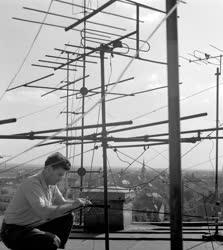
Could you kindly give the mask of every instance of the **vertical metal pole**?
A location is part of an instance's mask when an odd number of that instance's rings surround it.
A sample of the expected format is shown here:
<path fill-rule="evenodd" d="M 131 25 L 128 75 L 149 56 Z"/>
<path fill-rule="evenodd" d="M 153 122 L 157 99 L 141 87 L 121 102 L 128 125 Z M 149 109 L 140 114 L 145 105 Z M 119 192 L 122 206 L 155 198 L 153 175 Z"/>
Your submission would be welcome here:
<path fill-rule="evenodd" d="M 139 6 L 140 5 L 136 4 L 136 58 L 139 58 L 139 27 L 140 29 L 139 24 Z"/>
<path fill-rule="evenodd" d="M 67 137 L 66 144 L 66 156 L 68 159 L 68 134 L 69 118 L 69 64 L 67 64 L 67 85 L 68 83 L 67 90 L 66 106 L 66 129 L 67 127 L 66 134 L 66 139 Z M 67 62 L 69 62 L 69 53 L 67 53 Z"/>
<path fill-rule="evenodd" d="M 107 140 L 106 121 L 106 116 L 105 97 L 105 85 L 104 66 L 104 49 L 102 45 L 101 47 L 100 55 L 101 69 L 101 86 L 102 110 L 102 138 L 103 158 L 103 164 L 104 184 L 104 214 L 105 234 L 105 249 L 108 250 L 109 250 L 109 227 L 108 208 L 108 198 L 107 179 Z"/>
<path fill-rule="evenodd" d="M 216 74 L 216 163 L 215 161 L 216 165 L 215 182 L 215 188 L 216 202 L 216 206 L 218 206 L 218 196 L 219 198 L 218 192 L 219 194 L 218 185 L 218 140 L 219 130 L 218 132 L 219 124 L 219 78 L 220 72 L 218 66 L 217 68 L 215 76 Z M 218 218 L 216 222 L 216 227 L 215 234 L 218 234 Z M 216 209 L 216 219 L 218 216 L 218 209 Z"/>
<path fill-rule="evenodd" d="M 81 169 L 83 169 L 84 145 L 84 139 L 83 141 L 84 133 L 84 121 L 85 119 L 83 115 L 84 115 L 85 111 L 85 95 L 82 95 L 82 117 L 81 122 L 82 126 L 81 133 L 82 138 L 81 141 Z M 86 19 L 84 22 L 83 43 L 83 54 L 87 53 L 86 52 Z M 86 59 L 87 58 L 83 57 L 83 87 L 85 87 L 85 83 L 86 65 Z M 80 192 L 82 192 L 83 188 L 83 177 L 81 174 L 80 179 Z M 86 14 L 86 0 L 84 0 L 84 18 Z M 82 223 L 82 212 L 84 211 L 80 210 L 80 226 Z"/>
<path fill-rule="evenodd" d="M 171 237 L 171 250 L 183 250 L 182 233 L 182 199 L 181 195 L 182 190 L 181 175 L 181 156 L 180 133 L 180 116 L 179 93 L 179 83 L 178 60 L 178 43 L 177 20 L 177 9 L 168 17 L 166 26 L 167 32 L 167 51 L 168 73 L 168 105 L 169 127 L 169 161 L 170 183 L 170 215 Z M 166 8 L 167 14 L 171 8 L 175 6 L 177 0 L 166 0 Z"/>
<path fill-rule="evenodd" d="M 68 134 L 69 118 L 69 64 L 67 64 L 67 89 L 66 106 L 66 129 L 67 127 L 66 134 L 66 158 L 68 159 L 69 154 L 68 151 L 69 147 L 68 142 L 68 138 L 69 132 Z M 66 173 L 65 178 L 65 198 L 67 198 L 68 192 L 67 194 L 68 186 L 68 182 L 67 177 L 68 177 Z M 69 53 L 67 53 L 67 62 L 69 62 Z"/>
<path fill-rule="evenodd" d="M 84 135 L 84 117 L 82 117 L 82 125 L 81 134 L 82 138 L 81 143 L 81 168 L 83 168 L 83 161 L 84 143 L 83 137 Z M 84 21 L 84 26 L 83 39 L 84 45 L 83 43 L 84 48 L 83 53 L 84 55 L 86 52 L 86 21 Z M 85 87 L 85 83 L 86 65 L 86 59 L 87 58 L 83 57 L 83 87 Z M 84 115 L 85 109 L 85 95 L 83 95 L 82 98 L 82 115 Z M 82 193 L 83 187 L 83 176 L 81 176 L 80 179 L 80 190 Z M 86 14 L 86 0 L 84 0 L 84 18 Z"/>

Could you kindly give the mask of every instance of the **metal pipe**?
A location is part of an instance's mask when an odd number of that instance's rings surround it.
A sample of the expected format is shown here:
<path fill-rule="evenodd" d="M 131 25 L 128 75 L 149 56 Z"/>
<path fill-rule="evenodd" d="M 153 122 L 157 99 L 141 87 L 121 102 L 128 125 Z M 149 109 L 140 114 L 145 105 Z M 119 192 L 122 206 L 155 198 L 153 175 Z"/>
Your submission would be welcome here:
<path fill-rule="evenodd" d="M 86 30 L 85 28 L 86 33 L 89 34 L 97 36 L 111 39 L 111 36 L 100 34 L 103 32 L 99 32 L 98 30 L 92 29 L 88 29 L 90 30 L 95 32 L 89 32 L 87 28 Z M 83 34 L 81 33 L 85 30 L 83 28 L 82 31 L 79 33 Z M 83 49 L 83 44 L 82 47 Z M 97 33 L 98 32 L 100 33 Z"/>
<path fill-rule="evenodd" d="M 51 142 L 40 144 L 39 144 L 36 146 L 34 147 L 38 147 L 51 145 L 59 143 L 61 144 L 61 143 L 65 141 L 63 140 L 59 140 L 57 141 Z"/>
<path fill-rule="evenodd" d="M 124 57 L 133 58 L 148 62 L 153 63 L 164 65 L 168 65 L 167 64 L 166 62 L 153 60 L 140 57 L 136 58 L 138 57 L 134 56 L 123 54 L 119 52 L 114 52 L 113 50 L 112 54 L 115 55 L 120 55 Z"/>
<path fill-rule="evenodd" d="M 152 139 L 148 137 L 144 136 L 146 137 L 141 136 L 143 137 L 128 137 L 124 138 L 120 137 L 107 137 L 107 142 L 144 142 L 162 142 L 169 143 L 169 139 L 168 138 L 158 139 Z M 181 138 L 181 142 L 184 143 L 196 143 L 197 141 L 206 140 L 212 140 L 217 138 L 215 137 L 189 137 L 185 138 Z M 98 138 L 91 142 L 86 142 L 89 143 L 93 143 L 96 141 L 100 142 L 102 140 L 101 136 L 100 139 L 98 136 Z M 218 137 L 218 139 L 223 139 L 223 137 Z"/>
<path fill-rule="evenodd" d="M 53 24 L 48 23 L 44 22 L 45 23 L 41 22 L 32 20 L 24 19 L 20 18 L 12 17 L 12 19 L 20 21 L 28 22 L 38 24 L 49 26 L 54 27 L 60 28 L 64 29 L 66 27 L 64 26 Z M 82 30 L 76 29 L 72 29 L 72 30 L 80 32 Z"/>
<path fill-rule="evenodd" d="M 55 69 L 55 67 L 43 65 L 35 64 L 30 64 L 33 66 L 37 67 L 41 67 L 46 68 Z M 58 69 L 62 70 L 66 70 L 66 68 L 59 67 L 61 68 Z M 69 69 L 72 71 L 78 71 L 75 69 Z"/>
<path fill-rule="evenodd" d="M 44 60 L 40 59 L 37 61 L 42 62 L 54 64 L 62 64 L 62 63 L 54 61 Z M 76 65 L 70 64 L 70 66 L 79 67 L 83 68 L 82 67 L 84 66 L 80 65 Z"/>
<path fill-rule="evenodd" d="M 118 83 L 120 83 L 134 79 L 134 77 L 130 77 L 130 78 L 125 79 L 115 82 L 107 84 L 104 86 L 106 87 L 117 84 Z M 96 87 L 91 89 L 88 91 L 96 90 L 102 87 Z M 73 96 L 77 94 L 71 94 L 68 96 Z M 63 99 L 61 98 L 65 98 L 65 96 L 61 96 L 60 98 Z M 110 100 L 105 100 L 108 101 Z"/>
<path fill-rule="evenodd" d="M 139 50 L 140 52 L 139 43 L 139 26 L 140 28 L 139 23 L 139 6 L 137 3 L 136 8 L 136 58 L 139 58 Z"/>
<path fill-rule="evenodd" d="M 150 50 L 150 46 L 149 45 L 148 49 L 140 49 L 139 46 L 139 40 L 137 39 L 135 39 L 136 43 L 137 43 L 138 49 L 136 47 L 136 49 L 132 47 L 130 47 L 126 44 L 123 44 L 122 47 L 123 48 L 127 49 L 128 51 L 130 50 L 142 52 L 148 52 Z M 90 37 L 88 36 L 86 40 L 86 41 L 91 42 L 97 44 L 101 44 L 101 41 L 109 42 L 111 39 L 100 38 L 96 37 Z M 90 48 L 89 46 L 86 48 Z M 137 56 L 136 57 L 137 59 Z"/>
<path fill-rule="evenodd" d="M 216 155 L 215 163 L 216 165 L 215 182 L 215 189 L 216 203 L 216 207 L 219 198 L 219 194 L 218 179 L 218 151 L 219 153 L 218 141 L 219 129 L 218 131 L 219 125 L 219 80 L 220 72 L 219 67 L 217 67 L 216 74 L 216 153 L 215 151 Z M 215 234 L 218 235 L 218 221 L 217 219 L 216 228 Z M 216 209 L 216 218 L 218 215 L 218 209 Z"/>
<path fill-rule="evenodd" d="M 46 14 L 55 16 L 74 20 L 79 20 L 78 18 L 67 16 L 56 13 L 45 11 L 37 9 L 27 7 L 23 7 L 23 9 L 24 9 L 37 12 L 41 13 L 45 13 Z M 86 23 L 90 23 L 92 24 L 106 27 L 115 29 L 123 31 L 126 31 L 126 29 L 114 26 L 101 23 L 89 21 Z"/>
<path fill-rule="evenodd" d="M 130 94 L 121 93 L 109 92 L 105 94 L 109 95 L 113 95 L 126 96 L 133 96 L 135 95 L 130 93 Z M 95 94 L 99 94 L 102 92 L 92 90 L 88 90 L 88 92 L 91 92 Z"/>
<path fill-rule="evenodd" d="M 183 250 L 182 231 L 182 199 L 181 164 L 181 155 L 180 132 L 180 116 L 179 93 L 179 74 L 178 69 L 179 65 L 178 60 L 178 41 L 177 18 L 177 10 L 176 8 L 168 18 L 166 22 L 167 53 L 167 58 L 168 88 L 168 106 L 169 128 L 169 169 L 170 183 L 169 192 L 170 198 L 169 202 L 170 210 L 171 243 L 171 250 Z M 168 13 L 177 5 L 177 0 L 166 0 L 166 12 Z"/>
<path fill-rule="evenodd" d="M 17 119 L 15 118 L 10 118 L 12 119 L 8 119 L 0 120 L 0 125 L 11 123 L 13 123 L 17 121 Z"/>
<path fill-rule="evenodd" d="M 90 29 L 88 27 L 87 32 L 87 33 L 92 34 L 92 33 L 88 31 L 92 31 L 104 34 L 112 35 L 117 37 L 121 37 L 121 35 L 113 33 L 100 30 Z M 149 47 L 150 49 L 150 46 L 148 42 L 143 40 L 141 40 L 139 39 L 140 42 L 146 43 Z M 136 41 L 136 39 L 131 37 L 127 37 L 126 39 L 132 40 Z"/>
<path fill-rule="evenodd" d="M 191 130 L 183 131 L 179 132 L 182 134 L 191 133 L 199 133 L 203 132 L 216 131 L 216 128 L 209 128 L 207 129 L 203 129 Z M 169 135 L 169 133 L 161 133 L 159 134 L 145 135 L 146 136 L 150 137 L 165 136 Z M 218 128 L 218 130 L 223 130 L 223 128 Z"/>
<path fill-rule="evenodd" d="M 168 123 L 168 120 L 164 120 L 166 121 L 162 121 L 153 123 L 144 124 L 137 126 L 132 127 L 128 127 L 126 130 L 136 129 L 144 127 L 154 126 L 163 124 Z M 193 115 L 191 116 L 187 116 L 180 118 L 180 120 L 184 120 L 188 119 L 195 118 L 202 116 L 206 116 L 208 114 L 206 113 L 202 113 L 200 114 Z M 107 134 L 118 132 L 121 132 L 119 131 L 121 130 L 109 130 L 111 131 L 107 131 Z M 97 133 L 93 134 L 89 134 L 89 136 L 93 136 L 92 135 L 96 136 L 102 134 L 100 133 L 95 134 Z M 121 131 L 125 131 L 122 129 Z"/>
<path fill-rule="evenodd" d="M 169 143 L 169 139 L 167 138 L 158 139 L 156 138 L 151 139 L 151 138 L 144 136 L 145 137 L 141 136 L 143 137 L 107 137 L 107 142 L 140 142 L 162 142 Z M 187 138 L 181 138 L 181 140 L 180 141 L 185 143 L 186 142 L 190 143 L 194 143 L 201 140 L 203 138 L 199 137 L 189 137 Z M 97 137 L 97 140 L 100 141 L 103 139 L 101 137 Z M 204 138 L 207 139 L 215 139 L 215 137 L 213 138 Z M 219 136 L 218 138 L 220 138 Z"/>
<path fill-rule="evenodd" d="M 53 87 L 39 86 L 31 85 L 33 86 L 28 86 L 24 85 L 24 87 L 35 88 L 44 89 L 48 89 L 49 91 L 49 89 L 57 91 L 58 90 L 67 91 L 71 91 L 73 92 L 76 91 L 71 89 L 67 90 L 69 89 L 64 89 Z"/>
<path fill-rule="evenodd" d="M 82 112 L 81 125 L 82 125 L 81 134 L 82 138 L 83 138 L 84 134 L 84 130 L 85 118 L 84 114 L 85 112 L 85 95 L 82 95 L 82 107 L 81 114 Z M 81 142 L 81 162 L 80 166 L 83 171 L 84 165 L 84 140 L 82 139 Z M 86 52 L 86 31 L 85 33 L 86 25 L 86 20 L 83 21 L 84 26 L 84 30 L 83 34 L 84 44 L 83 43 L 84 51 L 84 55 Z M 83 69 L 82 73 L 84 77 L 85 76 L 86 72 L 86 67 L 85 58 L 87 57 L 83 57 Z M 82 192 L 83 188 L 83 176 L 80 176 L 80 192 Z M 86 16 L 86 0 L 84 0 L 84 4 L 83 8 L 84 14 L 84 19 Z M 80 212 L 80 224 L 82 224 L 82 209 Z M 84 78 L 82 84 L 83 82 L 82 87 L 85 88 L 85 82 Z M 65 29 L 66 31 L 66 28 Z M 82 32 L 81 33 L 82 35 Z"/>
<path fill-rule="evenodd" d="M 83 77 L 79 78 L 78 79 L 68 83 L 58 88 L 61 89 L 65 87 L 67 87 L 71 84 L 73 84 L 83 79 Z M 50 91 L 40 96 L 42 97 L 47 95 L 55 91 L 55 90 L 51 91 Z M 86 76 L 84 77 L 86 78 L 90 76 L 88 75 Z M 74 90 L 72 91 L 76 91 L 78 90 Z"/>
<path fill-rule="evenodd" d="M 67 138 L 67 136 L 37 136 L 32 134 L 32 131 L 30 134 L 24 135 L 26 134 L 22 135 L 24 134 L 18 135 L 0 135 L 0 139 L 19 139 L 36 140 L 48 139 L 51 140 L 66 140 Z M 70 136 L 69 135 L 68 140 L 79 140 L 83 139 L 80 137 Z M 85 139 L 89 140 L 93 139 L 92 138 L 85 136 Z"/>
<path fill-rule="evenodd" d="M 126 19 L 135 21 L 135 19 L 130 17 L 125 16 L 110 12 L 101 11 L 101 13 L 115 16 Z M 59 0 L 55 0 L 53 1 L 58 2 L 71 5 L 82 8 L 84 7 L 81 5 L 76 4 L 63 1 Z M 87 7 L 86 9 L 94 11 L 95 9 Z M 140 22 L 144 23 L 144 22 L 140 20 Z"/>
<path fill-rule="evenodd" d="M 33 135 L 37 134 L 50 133 L 58 132 L 62 130 L 66 131 L 66 128 L 60 128 L 56 129 L 44 130 L 37 131 L 33 131 L 24 133 L 16 134 L 17 135 L 26 135 L 35 134 Z M 129 125 L 133 123 L 132 121 L 120 121 L 122 122 L 118 122 L 106 123 L 106 127 L 111 126 L 118 126 Z M 96 124 L 92 125 L 86 125 L 85 124 L 84 129 L 90 129 L 95 128 L 102 127 L 102 124 Z M 82 128 L 82 126 L 75 126 L 77 127 L 72 127 L 68 128 L 69 131 L 74 130 L 81 130 Z"/>
<path fill-rule="evenodd" d="M 114 85 L 118 83 L 122 83 L 127 81 L 135 79 L 133 78 L 135 77 L 130 77 L 122 80 L 107 84 L 104 86 L 106 87 Z M 99 87 L 96 87 L 91 89 L 89 90 L 95 90 L 101 88 Z"/>
<path fill-rule="evenodd" d="M 46 57 L 60 59 L 66 59 L 66 57 L 62 57 L 49 55 L 45 55 Z M 98 62 L 92 61 L 88 61 L 90 60 L 86 61 L 86 63 L 98 64 L 96 63 Z"/>
<path fill-rule="evenodd" d="M 71 142 L 67 144 L 70 145 L 78 145 L 82 144 L 82 142 L 73 142 L 75 143 L 73 143 Z M 93 143 L 91 144 L 95 143 L 94 144 L 98 141 L 84 141 L 83 143 L 86 144 L 90 144 Z M 82 186 L 82 188 L 83 188 L 83 187 Z"/>
<path fill-rule="evenodd" d="M 50 73 L 52 74 L 49 74 L 40 78 L 34 80 L 21 85 L 13 87 L 9 89 L 6 90 L 8 91 L 13 90 L 17 88 L 22 87 L 25 85 L 27 86 L 28 85 L 35 82 L 39 81 L 43 79 L 45 79 L 54 75 L 54 73 Z"/>
<path fill-rule="evenodd" d="M 66 113 L 67 111 L 66 118 L 66 135 L 68 139 L 68 135 L 69 119 L 69 100 L 68 96 L 69 92 L 69 85 L 68 83 L 67 85 L 67 92 L 66 107 Z M 67 66 L 67 82 L 69 83 L 69 63 Z M 68 160 L 68 140 L 67 138 L 66 145 L 66 156 Z M 69 53 L 67 53 L 67 63 L 69 60 Z"/>
<path fill-rule="evenodd" d="M 95 15 L 103 10 L 115 2 L 117 0 L 111 0 L 107 2 L 101 6 L 97 9 L 92 12 L 86 16 L 85 16 L 81 19 L 80 19 L 76 22 L 73 24 L 65 28 L 65 31 L 69 31 L 71 29 L 84 22 Z"/>
<path fill-rule="evenodd" d="M 110 145 L 106 147 L 108 148 L 130 148 L 135 147 L 133 148 L 138 147 L 148 147 L 155 146 L 166 145 L 169 143 L 165 142 L 161 142 L 161 143 L 145 144 L 141 144 L 127 145 L 119 145 L 112 146 Z"/>
<path fill-rule="evenodd" d="M 108 131 L 106 132 L 110 133 L 113 133 L 120 132 L 128 130 L 128 131 L 131 130 L 145 127 L 154 126 L 165 124 L 169 122 L 169 120 L 165 120 L 161 121 L 152 123 L 149 123 L 141 125 L 134 126 L 121 129 L 114 130 Z M 207 113 L 198 113 L 200 114 L 189 115 L 191 116 L 185 116 L 178 119 L 180 120 L 184 120 L 197 118 L 205 116 L 207 116 Z"/>
<path fill-rule="evenodd" d="M 109 250 L 109 226 L 108 207 L 108 201 L 107 172 L 107 143 L 106 118 L 106 114 L 105 95 L 105 78 L 104 71 L 105 73 L 104 64 L 104 49 L 102 45 L 101 48 L 100 52 L 101 72 L 101 99 L 102 119 L 102 138 L 103 158 L 103 165 L 104 185 L 104 219 L 105 239 L 105 250 Z M 110 1 L 113 2 L 115 1 Z"/>
<path fill-rule="evenodd" d="M 84 55 L 80 53 L 77 53 L 72 51 L 64 50 L 56 48 L 53 49 L 55 50 L 63 52 L 68 53 L 75 55 L 81 56 L 81 60 L 83 57 L 89 56 L 87 57 L 101 58 L 99 56 L 89 55 Z M 72 59 L 70 60 L 75 60 L 76 62 L 76 59 Z"/>
<path fill-rule="evenodd" d="M 109 99 L 107 99 L 106 102 L 112 101 L 118 99 L 123 98 L 128 96 L 118 96 L 120 97 L 116 97 Z"/>
<path fill-rule="evenodd" d="M 81 58 L 88 56 L 100 50 L 100 46 L 98 47 L 97 47 L 91 50 L 91 51 L 84 54 L 79 57 L 78 57 L 75 59 L 71 59 L 69 63 L 71 63 L 80 59 Z M 115 42 L 120 41 L 135 34 L 136 32 L 134 31 L 132 32 L 131 32 L 127 34 L 124 36 L 118 38 L 104 45 L 108 46 Z M 62 68 L 62 67 L 67 65 L 66 64 L 65 62 L 64 64 L 54 69 L 56 70 Z"/>

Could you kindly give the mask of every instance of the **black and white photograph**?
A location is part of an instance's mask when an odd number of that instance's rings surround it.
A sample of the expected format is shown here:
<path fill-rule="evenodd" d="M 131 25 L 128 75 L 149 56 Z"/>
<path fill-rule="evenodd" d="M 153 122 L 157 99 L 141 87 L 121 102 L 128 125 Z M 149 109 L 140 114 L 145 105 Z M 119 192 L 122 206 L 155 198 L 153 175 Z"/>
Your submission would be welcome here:
<path fill-rule="evenodd" d="M 223 23 L 223 0 L 0 0 L 0 76 L 0 250 L 146 250 L 212 250 L 223 249 L 223 72 L 223 36 L 221 28 Z"/>

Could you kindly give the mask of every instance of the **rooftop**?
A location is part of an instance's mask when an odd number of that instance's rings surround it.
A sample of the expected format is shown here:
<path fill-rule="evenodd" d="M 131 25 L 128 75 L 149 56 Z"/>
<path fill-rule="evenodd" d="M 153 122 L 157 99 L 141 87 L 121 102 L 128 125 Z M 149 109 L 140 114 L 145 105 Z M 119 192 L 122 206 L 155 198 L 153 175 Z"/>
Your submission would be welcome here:
<path fill-rule="evenodd" d="M 157 250 L 170 250 L 169 227 L 164 224 L 156 225 L 149 225 L 145 223 L 135 223 L 131 225 L 126 229 L 127 230 L 110 233 L 110 249 L 113 250 L 142 250 L 146 249 Z M 217 249 L 221 246 L 221 242 L 213 242 L 213 247 L 211 242 L 207 242 L 202 240 L 202 235 L 209 232 L 214 230 L 214 226 L 210 226 L 209 228 L 201 223 L 194 223 L 190 226 L 187 222 L 183 229 L 184 247 L 185 250 L 194 249 L 198 250 Z M 74 229 L 70 236 L 70 238 L 67 243 L 66 250 L 95 250 L 104 250 L 104 234 L 91 234 L 83 232 L 79 229 Z M 7 248 L 0 241 L 0 250 L 6 250 Z M 221 225 L 220 228 L 221 231 L 223 228 Z"/>

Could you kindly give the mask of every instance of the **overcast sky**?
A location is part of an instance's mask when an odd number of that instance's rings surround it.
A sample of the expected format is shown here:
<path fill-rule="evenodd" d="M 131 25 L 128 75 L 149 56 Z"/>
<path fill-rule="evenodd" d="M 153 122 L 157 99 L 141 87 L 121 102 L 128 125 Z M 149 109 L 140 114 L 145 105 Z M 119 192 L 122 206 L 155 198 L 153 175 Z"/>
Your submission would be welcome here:
<path fill-rule="evenodd" d="M 47 11 L 51 1 L 27 0 L 0 0 L 0 6 L 1 36 L 0 43 L 1 52 L 0 63 L 1 68 L 0 95 L 5 91 L 14 77 L 23 61 L 41 25 L 13 20 L 12 16 L 37 21 L 43 21 L 44 14 L 23 9 L 23 6 Z M 41 97 L 45 90 L 26 88 L 20 88 L 6 93 L 0 102 L 0 119 L 13 118 L 18 118 L 16 124 L 0 125 L 1 135 L 64 127 L 66 116 L 59 113 L 65 109 L 65 99 L 60 99 L 63 93 L 54 93 L 45 97 Z M 186 4 L 180 3 L 178 9 L 179 55 L 189 59 L 194 59 L 190 54 L 202 57 L 204 52 L 214 56 L 220 55 L 220 51 L 210 46 L 211 45 L 223 50 L 223 36 L 221 31 L 223 0 L 188 0 Z M 181 122 L 181 130 L 215 127 L 215 105 L 216 65 L 200 63 L 201 64 L 189 63 L 186 59 L 179 58 L 180 66 L 180 98 L 185 100 L 181 100 L 181 116 L 185 116 L 205 112 L 209 115 L 205 117 Z M 167 88 L 131 97 L 126 97 L 107 103 L 107 121 L 111 122 L 129 120 L 133 120 L 134 125 L 164 120 L 168 118 L 167 101 Z M 64 29 L 43 26 L 24 65 L 10 87 L 20 85 L 52 73 L 52 69 L 39 68 L 31 66 L 32 63 L 44 64 L 37 61 L 40 59 L 51 60 L 44 55 L 60 55 L 54 48 L 74 50 L 70 47 L 65 47 L 65 43 L 80 45 L 81 41 L 80 32 L 76 31 L 65 32 Z M 167 85 L 167 67 L 163 65 L 134 60 L 122 78 L 135 77 L 134 80 L 117 85 L 112 91 L 118 93 L 130 93 Z M 215 153 L 215 141 L 207 140 L 202 142 L 189 153 L 186 152 L 197 144 L 182 144 L 182 155 L 186 154 L 182 159 L 182 169 L 188 169 L 201 162 L 207 162 L 193 169 L 213 169 Z M 166 35 L 165 23 L 163 23 L 150 40 L 150 51 L 141 53 L 142 58 L 166 62 Z M 87 28 L 101 30 L 122 35 L 135 30 L 135 22 L 112 16 L 100 14 L 90 20 L 126 29 L 125 31 L 89 24 Z M 168 168 L 168 146 L 160 146 L 151 148 L 138 160 L 145 160 L 148 165 L 153 168 Z M 145 22 L 140 24 L 140 40 L 147 39 L 163 18 L 163 14 L 147 10 L 140 10 L 140 19 Z M 130 59 L 117 56 L 111 58 L 108 54 L 105 66 L 105 73 L 106 83 L 117 81 Z M 37 144 L 40 141 L 6 140 L 0 140 L 0 155 L 6 155 L 15 156 Z M 37 157 L 57 149 L 63 153 L 62 145 L 49 146 L 36 148 L 22 154 L 9 162 L 23 163 L 27 161 L 40 164 L 44 162 L 45 156 L 33 161 Z M 100 61 L 96 58 L 90 58 L 98 64 L 88 64 L 86 72 L 91 76 L 86 79 L 86 85 L 89 89 L 100 85 Z M 49 11 L 77 18 L 81 17 L 81 9 L 54 1 Z M 167 124 L 113 135 L 125 137 L 135 135 L 153 134 L 168 131 Z M 125 16 L 135 18 L 135 8 L 122 3 L 115 3 L 106 10 Z M 66 71 L 56 71 L 53 77 L 34 83 L 40 86 L 57 86 L 61 80 L 66 80 Z M 121 161 L 113 151 L 108 149 L 108 159 L 111 166 L 127 167 L 127 163 Z M 85 124 L 97 124 L 99 104 L 85 116 Z M 70 19 L 48 16 L 45 22 L 65 26 L 74 22 Z M 134 158 L 138 156 L 143 152 L 143 148 L 128 149 L 120 149 L 120 151 Z M 151 6 L 165 10 L 165 1 L 161 0 L 141 1 Z M 102 152 L 100 148 L 95 154 L 93 161 L 93 167 L 102 166 Z M 92 107 L 99 100 L 100 94 L 86 99 L 86 110 Z M 80 100 L 70 99 L 70 110 L 75 110 L 81 107 Z M 84 166 L 91 165 L 93 151 L 84 154 Z M 82 76 L 82 71 L 79 67 L 77 72 L 70 72 L 70 80 L 77 79 Z M 106 1 L 92 0 L 87 2 L 89 7 L 95 8 Z M 119 52 L 127 53 L 126 46 L 134 47 L 133 41 L 125 40 L 125 47 Z M 222 121 L 222 89 L 220 85 L 220 124 Z M 80 147 L 70 148 L 70 156 L 80 153 Z M 80 156 L 74 158 L 74 164 L 77 168 L 80 164 Z M 119 155 L 123 161 L 131 162 L 131 159 L 119 153 Z M 222 156 L 222 145 L 220 141 L 219 155 Z M 210 87 L 214 87 L 200 94 L 195 94 Z M 222 158 L 219 158 L 219 166 L 222 171 Z M 88 42 L 88 46 L 98 46 L 94 43 Z M 85 146 L 85 150 L 91 149 L 93 145 Z M 132 167 L 139 168 L 140 164 L 135 163 Z M 80 89 L 81 81 L 74 88 Z M 89 39 L 94 35 L 88 33 Z M 81 0 L 73 2 L 81 4 Z M 211 63 L 219 63 L 216 59 Z M 83 29 L 80 24 L 77 29 Z M 107 94 L 107 98 L 114 97 Z M 222 83 L 222 75 L 219 82 Z M 80 125 L 80 121 L 75 124 Z"/>

